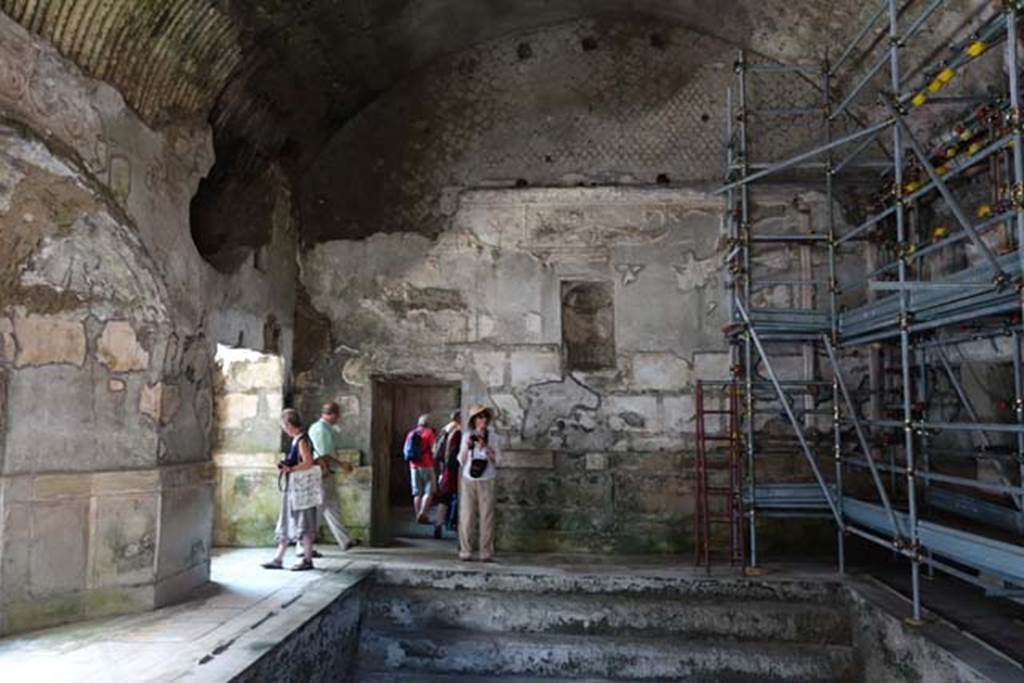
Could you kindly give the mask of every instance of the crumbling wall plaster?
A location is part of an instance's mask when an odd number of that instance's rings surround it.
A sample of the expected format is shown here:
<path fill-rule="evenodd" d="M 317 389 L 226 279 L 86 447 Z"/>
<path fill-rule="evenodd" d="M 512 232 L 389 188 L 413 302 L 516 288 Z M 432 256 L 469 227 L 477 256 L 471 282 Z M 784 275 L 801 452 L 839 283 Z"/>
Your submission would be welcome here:
<path fill-rule="evenodd" d="M 295 236 L 289 187 L 278 173 L 274 240 L 261 263 L 246 264 L 233 277 L 217 273 L 204 262 L 190 240 L 188 202 L 212 161 L 210 133 L 204 122 L 187 119 L 170 121 L 160 131 L 145 126 L 110 86 L 88 79 L 53 49 L 0 13 L 0 232 L 0 489 L 0 633 L 166 604 L 208 579 L 213 511 L 213 471 L 209 461 L 213 400 L 210 372 L 214 341 L 265 343 L 265 336 L 290 353 L 294 304 Z"/>
<path fill-rule="evenodd" d="M 499 488 L 499 543 L 504 549 L 636 552 L 687 549 L 692 511 L 693 389 L 695 380 L 728 378 L 730 361 L 720 328 L 728 321 L 728 293 L 723 284 L 722 261 L 727 245 L 723 233 L 723 203 L 717 197 L 691 189 L 617 188 L 549 188 L 469 191 L 460 196 L 450 227 L 435 240 L 413 233 L 379 234 L 363 241 L 337 241 L 318 245 L 303 256 L 302 281 L 312 306 L 330 322 L 330 338 L 320 357 L 296 361 L 297 402 L 311 407 L 331 397 L 355 407 L 342 418 L 344 445 L 369 451 L 373 378 L 401 376 L 460 377 L 464 404 L 482 401 L 499 408 L 498 425 L 510 450 Z M 564 363 L 561 303 L 562 282 L 608 282 L 613 293 L 615 363 L 607 370 L 569 372 Z M 804 228 L 807 212 L 820 222 L 823 202 L 818 194 L 781 191 L 761 197 L 761 218 L 780 230 Z"/>

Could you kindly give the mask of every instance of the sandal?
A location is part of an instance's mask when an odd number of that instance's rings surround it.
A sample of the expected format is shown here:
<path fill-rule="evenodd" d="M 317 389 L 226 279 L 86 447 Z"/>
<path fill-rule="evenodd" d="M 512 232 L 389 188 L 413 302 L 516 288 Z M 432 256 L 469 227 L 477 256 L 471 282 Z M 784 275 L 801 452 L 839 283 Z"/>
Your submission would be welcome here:
<path fill-rule="evenodd" d="M 289 569 L 292 571 L 305 571 L 315 569 L 312 561 L 303 560 L 303 561 L 294 565 Z"/>
<path fill-rule="evenodd" d="M 283 570 L 283 562 L 279 561 L 272 560 L 262 563 L 260 566 L 265 569 L 272 570 Z"/>

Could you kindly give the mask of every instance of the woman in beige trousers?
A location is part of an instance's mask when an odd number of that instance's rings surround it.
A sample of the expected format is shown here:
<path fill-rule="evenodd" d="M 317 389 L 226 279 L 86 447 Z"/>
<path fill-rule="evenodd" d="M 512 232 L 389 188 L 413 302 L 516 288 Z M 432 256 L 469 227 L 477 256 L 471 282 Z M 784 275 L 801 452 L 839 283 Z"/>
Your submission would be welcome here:
<path fill-rule="evenodd" d="M 497 468 L 500 462 L 500 451 L 496 438 L 489 428 L 494 415 L 490 408 L 480 405 L 471 408 L 458 457 L 461 474 L 458 503 L 459 509 L 459 559 L 465 561 L 472 560 L 473 539 L 476 525 L 479 519 L 479 561 L 492 563 L 494 550 L 495 502 L 495 480 Z"/>

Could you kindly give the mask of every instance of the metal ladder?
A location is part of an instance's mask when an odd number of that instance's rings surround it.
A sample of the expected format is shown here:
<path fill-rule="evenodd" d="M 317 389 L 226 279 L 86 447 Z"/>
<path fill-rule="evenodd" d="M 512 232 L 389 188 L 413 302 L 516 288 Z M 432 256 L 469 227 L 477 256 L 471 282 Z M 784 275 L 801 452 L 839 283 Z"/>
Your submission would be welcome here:
<path fill-rule="evenodd" d="M 696 499 L 695 530 L 695 561 L 697 566 L 704 566 L 710 575 L 712 560 L 728 558 L 731 566 L 745 567 L 745 545 L 743 499 L 742 495 L 743 477 L 742 469 L 743 447 L 740 431 L 740 387 L 737 381 L 718 382 L 697 380 L 695 397 L 697 449 L 695 463 Z M 713 527 L 724 524 L 728 530 L 728 549 L 715 548 L 715 541 L 722 537 L 712 533 Z M 719 425 L 708 429 L 707 418 L 726 416 L 726 431 L 722 431 Z M 726 405 L 725 409 L 717 407 L 714 396 L 709 399 L 709 390 Z"/>

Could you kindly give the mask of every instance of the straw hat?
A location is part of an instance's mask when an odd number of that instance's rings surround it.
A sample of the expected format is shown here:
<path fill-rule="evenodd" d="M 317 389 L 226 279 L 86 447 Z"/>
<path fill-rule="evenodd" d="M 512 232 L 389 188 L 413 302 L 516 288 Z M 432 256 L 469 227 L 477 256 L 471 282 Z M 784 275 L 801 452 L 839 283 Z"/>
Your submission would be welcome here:
<path fill-rule="evenodd" d="M 489 420 L 493 421 L 496 415 L 496 411 L 490 407 L 480 404 L 471 407 L 468 412 L 468 417 L 467 424 L 471 423 L 474 418 L 485 413 Z"/>

